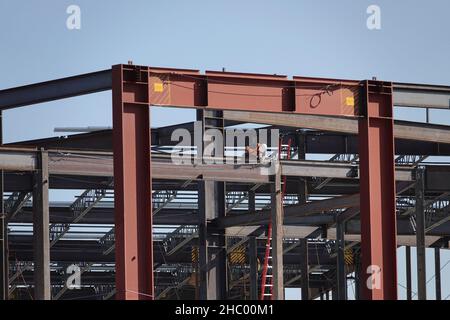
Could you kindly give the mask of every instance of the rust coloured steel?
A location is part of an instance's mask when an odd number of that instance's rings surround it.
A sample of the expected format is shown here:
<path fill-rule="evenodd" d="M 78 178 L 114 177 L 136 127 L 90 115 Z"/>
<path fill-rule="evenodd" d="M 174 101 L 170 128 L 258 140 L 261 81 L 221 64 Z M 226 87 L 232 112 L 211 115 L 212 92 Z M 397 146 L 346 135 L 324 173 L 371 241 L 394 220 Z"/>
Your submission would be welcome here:
<path fill-rule="evenodd" d="M 195 70 L 188 71 L 172 69 L 150 68 L 150 89 L 151 93 L 150 100 L 151 104 L 184 107 L 206 107 L 214 109 L 277 112 L 286 112 L 321 115 L 339 115 L 354 116 L 358 115 L 359 81 L 296 77 L 290 80 L 286 76 L 208 71 L 202 74 Z"/>
<path fill-rule="evenodd" d="M 148 69 L 119 65 L 113 67 L 113 111 L 114 179 L 115 205 L 116 299 L 143 300 L 153 299 L 154 294 L 152 232 L 151 177 L 150 134 L 150 125 L 148 101 Z"/>
<path fill-rule="evenodd" d="M 365 81 L 362 90 L 362 102 L 364 117 L 360 119 L 359 124 L 360 187 L 361 235 L 362 284 L 361 289 L 362 298 L 370 300 L 392 300 L 397 299 L 396 234 L 396 209 L 394 163 L 393 113 L 392 94 L 392 84 L 387 82 L 373 81 Z"/>
<path fill-rule="evenodd" d="M 151 216 L 151 200 L 149 109 L 150 105 L 282 113 L 287 115 L 292 114 L 342 116 L 358 119 L 360 163 L 360 203 L 361 213 L 363 280 L 362 294 L 365 299 L 396 299 L 396 239 L 394 153 L 392 83 L 373 81 L 362 82 L 347 80 L 295 77 L 291 80 L 284 76 L 207 71 L 203 74 L 196 70 L 188 70 L 118 65 L 113 67 L 114 163 L 116 206 L 116 225 L 117 235 L 116 266 L 118 298 L 133 299 L 153 297 L 153 274 L 151 236 L 152 221 Z"/>

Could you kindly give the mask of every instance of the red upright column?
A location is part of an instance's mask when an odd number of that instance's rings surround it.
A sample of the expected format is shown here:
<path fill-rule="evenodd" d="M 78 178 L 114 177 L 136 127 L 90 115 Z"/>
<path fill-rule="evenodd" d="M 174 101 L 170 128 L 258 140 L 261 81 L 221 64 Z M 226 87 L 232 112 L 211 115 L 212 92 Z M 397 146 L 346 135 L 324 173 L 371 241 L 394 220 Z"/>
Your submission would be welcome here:
<path fill-rule="evenodd" d="M 129 65 L 117 65 L 112 68 L 113 84 L 113 131 L 114 165 L 115 217 L 116 295 L 116 299 L 153 299 L 154 295 L 153 268 L 151 179 L 151 155 L 150 136 L 148 68 Z"/>
<path fill-rule="evenodd" d="M 363 299 L 374 300 L 392 300 L 397 299 L 396 240 L 396 233 L 394 155 L 393 118 L 392 83 L 377 81 L 363 81 L 360 99 L 362 108 L 359 123 L 360 182 L 361 236 L 361 253 L 362 257 L 361 282 L 361 293 Z"/>

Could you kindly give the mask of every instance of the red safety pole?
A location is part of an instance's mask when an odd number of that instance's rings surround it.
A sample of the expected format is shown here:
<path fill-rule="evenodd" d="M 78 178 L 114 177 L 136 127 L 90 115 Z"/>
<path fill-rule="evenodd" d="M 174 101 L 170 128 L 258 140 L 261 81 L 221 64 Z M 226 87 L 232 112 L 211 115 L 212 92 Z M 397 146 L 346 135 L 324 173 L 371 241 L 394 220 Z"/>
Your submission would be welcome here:
<path fill-rule="evenodd" d="M 153 262 L 152 231 L 152 212 L 151 161 L 149 95 L 149 68 L 130 65 L 117 65 L 112 67 L 113 124 L 115 218 L 115 248 L 116 270 L 116 299 L 137 300 L 154 299 Z"/>
<path fill-rule="evenodd" d="M 377 81 L 363 81 L 360 98 L 362 110 L 360 110 L 359 133 L 360 179 L 361 245 L 361 293 L 363 299 L 372 300 L 397 300 L 396 235 L 396 209 L 395 190 L 393 116 L 392 83 Z"/>

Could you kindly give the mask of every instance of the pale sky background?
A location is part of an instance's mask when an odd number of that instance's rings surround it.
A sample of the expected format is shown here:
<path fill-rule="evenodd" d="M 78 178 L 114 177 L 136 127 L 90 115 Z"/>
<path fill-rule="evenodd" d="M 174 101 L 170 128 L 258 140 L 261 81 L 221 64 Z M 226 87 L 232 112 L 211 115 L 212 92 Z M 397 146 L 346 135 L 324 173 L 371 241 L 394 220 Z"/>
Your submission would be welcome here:
<path fill-rule="evenodd" d="M 0 89 L 110 68 L 114 64 L 132 61 L 136 64 L 184 68 L 235 71 L 337 78 L 366 79 L 375 76 L 379 79 L 391 81 L 450 85 L 450 18 L 450 2 L 446 0 L 395 0 L 365 0 L 255 1 L 167 0 L 163 1 L 49 0 L 34 1 L 14 0 L 1 0 L 0 8 Z M 16 141 L 54 136 L 53 127 L 111 126 L 111 95 L 107 92 L 11 110 L 4 113 L 4 142 Z M 152 114 L 152 125 L 159 126 L 193 120 L 193 111 L 155 110 Z M 367 7 L 372 4 L 381 6 L 381 30 L 371 31 L 366 28 Z M 67 7 L 73 4 L 81 7 L 81 30 L 66 29 Z M 423 110 L 403 110 L 395 111 L 398 118 L 424 121 Z M 449 111 L 432 111 L 431 122 L 450 124 Z M 450 294 L 450 266 L 443 269 L 443 299 Z M 399 282 L 405 286 L 403 248 L 399 248 Z M 428 279 L 434 275 L 434 259 L 428 258 Z M 430 281 L 428 288 L 430 298 L 434 297 L 434 281 Z M 288 298 L 297 298 L 299 294 L 297 290 L 289 290 Z M 447 251 L 441 258 L 442 267 L 450 258 Z M 399 287 L 400 297 L 404 297 L 405 290 Z"/>

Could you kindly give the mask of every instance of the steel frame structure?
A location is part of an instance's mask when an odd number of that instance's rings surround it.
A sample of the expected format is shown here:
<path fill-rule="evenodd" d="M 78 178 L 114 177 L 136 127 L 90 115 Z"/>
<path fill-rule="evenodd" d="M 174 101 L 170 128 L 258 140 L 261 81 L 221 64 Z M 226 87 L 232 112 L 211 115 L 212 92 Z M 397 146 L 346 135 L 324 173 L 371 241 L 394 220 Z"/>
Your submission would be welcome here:
<path fill-rule="evenodd" d="M 152 179 L 205 180 L 279 184 L 280 175 L 295 177 L 322 176 L 330 179 L 349 178 L 349 172 L 360 181 L 359 195 L 337 198 L 282 208 L 281 199 L 272 193 L 272 211 L 262 212 L 257 220 L 252 219 L 251 224 L 261 225 L 276 217 L 277 238 L 274 244 L 278 270 L 283 267 L 282 224 L 298 223 L 299 219 L 308 224 L 307 216 L 314 212 L 347 208 L 345 221 L 360 213 L 360 227 L 347 222 L 345 230 L 357 230 L 361 235 L 361 270 L 359 278 L 362 299 L 397 299 L 396 258 L 397 237 L 396 196 L 403 186 L 397 182 L 413 183 L 416 178 L 414 168 L 395 166 L 394 159 L 397 150 L 411 148 L 408 140 L 414 140 L 422 147 L 413 154 L 450 154 L 450 131 L 447 126 L 430 125 L 393 121 L 393 106 L 417 107 L 450 109 L 450 87 L 396 83 L 373 80 L 365 81 L 295 77 L 291 80 L 284 76 L 207 71 L 203 75 L 197 70 L 173 69 L 131 65 L 116 65 L 109 70 L 0 91 L 0 110 L 108 90 L 112 90 L 113 128 L 111 143 L 114 152 L 115 250 L 115 292 L 118 299 L 155 299 L 152 197 Z M 225 165 L 212 167 L 202 163 L 176 170 L 167 161 L 155 161 L 150 148 L 154 139 L 160 139 L 150 128 L 150 106 L 193 108 L 208 112 L 219 112 L 222 120 L 232 122 L 247 122 L 358 135 L 357 147 L 350 141 L 351 137 L 344 137 L 343 153 L 359 153 L 358 164 L 346 163 L 327 164 L 296 161 L 283 161 L 279 175 L 267 177 L 248 167 L 238 169 Z M 34 219 L 36 252 L 42 252 L 34 267 L 37 289 L 36 298 L 49 299 L 50 272 L 47 243 L 48 231 L 43 225 L 49 222 L 48 198 L 49 174 L 112 176 L 111 153 L 96 153 L 97 159 L 75 156 L 71 159 L 48 150 L 37 153 L 32 149 L 14 146 L 18 149 L 2 149 L 0 156 L 1 169 L 11 171 L 35 171 L 35 212 L 39 212 L 39 219 Z M 250 218 L 244 214 L 226 216 L 216 205 L 225 192 L 216 186 L 210 200 L 203 201 L 204 218 L 199 222 L 203 235 L 202 245 L 208 247 L 210 243 L 226 246 L 221 239 L 230 228 L 250 224 Z M 428 188 L 441 192 L 449 190 L 441 177 L 449 174 L 447 168 L 440 168 L 433 178 L 433 167 L 421 191 Z M 218 278 L 217 283 L 223 280 L 224 267 L 200 269 L 200 279 Z M 216 280 L 210 288 L 207 280 L 201 297 L 225 297 L 223 285 L 215 289 Z M 207 265 L 222 255 L 200 250 L 200 259 Z M 277 299 L 282 297 L 283 280 L 275 281 Z M 314 223 L 332 225 L 335 218 L 331 216 Z M 342 138 L 325 133 L 335 141 Z M 342 294 L 342 288 L 334 291 L 338 295 Z M 421 240 L 424 247 L 425 238 L 422 232 Z M 50 140 L 33 144 L 46 143 L 48 148 Z M 59 156 L 61 161 L 51 161 Z M 340 270 L 340 277 L 347 275 Z"/>
<path fill-rule="evenodd" d="M 396 235 L 393 112 L 392 84 L 375 81 L 361 83 L 297 78 L 286 83 L 283 76 L 252 75 L 208 72 L 203 76 L 196 73 L 176 70 L 152 69 L 148 67 L 119 65 L 113 67 L 113 95 L 115 174 L 118 178 L 115 187 L 119 209 L 116 218 L 116 228 L 122 229 L 122 219 L 142 219 L 151 226 L 151 213 L 145 208 L 152 208 L 148 204 L 151 192 L 148 188 L 148 178 L 143 172 L 151 173 L 151 162 L 149 148 L 150 142 L 148 105 L 172 105 L 208 109 L 260 111 L 340 116 L 359 116 L 360 147 L 361 194 L 360 198 L 362 234 L 362 269 L 369 271 L 362 273 L 362 282 L 367 283 L 370 277 L 379 277 L 382 285 L 363 286 L 362 294 L 364 299 L 396 299 L 397 295 L 396 266 Z M 140 254 L 144 259 L 137 259 L 138 269 L 147 270 L 153 276 L 153 264 L 148 263 L 147 255 L 152 255 L 152 248 Z M 117 283 L 118 293 L 128 289 L 121 278 L 125 268 L 121 259 L 116 271 L 119 275 Z M 131 242 L 133 246 L 133 258 L 139 242 L 138 232 L 134 231 L 130 240 L 118 238 L 125 247 Z M 138 188 L 125 192 L 127 184 L 134 186 L 145 186 L 143 199 L 136 199 Z M 138 293 L 140 280 L 131 279 L 136 283 L 133 288 Z M 153 291 L 149 288 L 145 293 L 153 297 Z M 131 146 L 127 153 L 123 151 L 124 145 Z M 116 258 L 123 259 L 124 253 L 120 252 Z M 121 204 L 130 202 L 134 204 L 126 207 Z M 273 246 L 281 246 L 280 242 L 275 241 Z M 279 281 L 274 284 L 277 293 Z M 355 105 L 355 99 L 359 99 L 360 103 Z M 279 221 L 274 228 L 278 231 Z M 280 292 L 276 297 L 284 296 Z"/>

